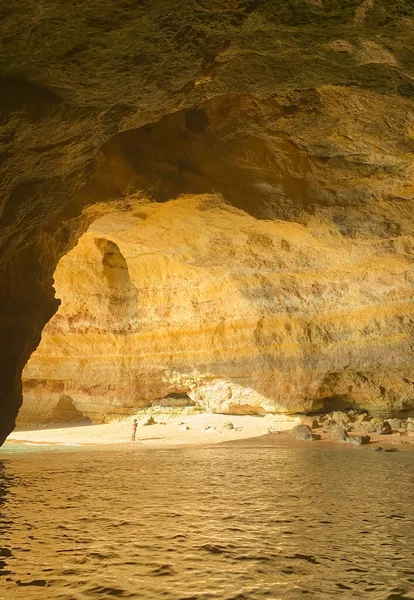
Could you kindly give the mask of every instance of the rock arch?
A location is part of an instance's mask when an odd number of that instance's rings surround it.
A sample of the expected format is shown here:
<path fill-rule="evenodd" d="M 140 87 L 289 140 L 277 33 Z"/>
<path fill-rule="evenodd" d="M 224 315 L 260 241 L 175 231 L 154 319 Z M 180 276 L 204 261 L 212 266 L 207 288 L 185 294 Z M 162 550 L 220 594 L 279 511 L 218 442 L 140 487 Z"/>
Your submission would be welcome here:
<path fill-rule="evenodd" d="M 21 400 L 21 371 L 40 340 L 42 329 L 58 308 L 53 286 L 53 274 L 59 259 L 71 249 L 93 220 L 114 209 L 113 201 L 126 210 L 135 196 L 161 202 L 187 194 L 211 194 L 219 193 L 228 203 L 259 219 L 284 222 L 288 234 L 293 223 L 303 227 L 294 240 L 290 234 L 282 237 L 306 264 L 306 252 L 300 243 L 306 233 L 325 244 L 324 253 L 333 258 L 323 277 L 290 295 L 285 314 L 294 315 L 300 302 L 313 294 L 323 316 L 325 303 L 351 298 L 337 319 L 337 332 L 309 317 L 305 335 L 292 317 L 292 335 L 296 335 L 302 360 L 289 367 L 296 382 L 301 380 L 295 366 L 305 363 L 315 376 L 306 393 L 310 406 L 326 373 L 348 368 L 374 373 L 374 381 L 387 388 L 404 378 L 411 382 L 413 325 L 412 260 L 413 251 L 412 144 L 413 85 L 410 78 L 411 60 L 406 48 L 412 47 L 411 3 L 404 0 L 390 11 L 385 0 L 376 0 L 375 9 L 360 10 L 359 2 L 345 4 L 336 0 L 317 7 L 306 1 L 296 3 L 294 12 L 288 0 L 276 9 L 269 1 L 210 3 L 168 1 L 166 5 L 119 6 L 113 15 L 104 4 L 90 6 L 97 18 L 69 3 L 54 4 L 50 11 L 59 27 L 42 24 L 42 41 L 38 41 L 38 18 L 32 1 L 22 0 L 18 22 L 11 6 L 0 23 L 1 59 L 0 130 L 0 301 L 1 305 L 0 406 L 0 441 L 11 431 Z M 256 333 L 263 343 L 280 336 L 263 321 Z M 287 279 L 279 290 L 289 289 L 289 259 L 274 258 Z M 271 305 L 271 286 L 262 272 L 258 278 L 269 292 L 264 304 Z M 362 275 L 353 281 L 334 278 L 347 272 Z M 336 364 L 327 366 L 322 357 L 332 355 Z M 272 360 L 263 355 L 260 362 L 266 370 Z M 288 357 L 280 350 L 282 364 L 289 365 Z M 33 27 L 34 36 L 25 36 L 26 27 Z M 347 345 L 353 330 L 357 335 L 348 349 Z M 256 291 L 243 289 L 251 299 Z M 332 281 L 341 293 L 332 293 Z M 390 379 L 383 385 L 384 369 Z"/>

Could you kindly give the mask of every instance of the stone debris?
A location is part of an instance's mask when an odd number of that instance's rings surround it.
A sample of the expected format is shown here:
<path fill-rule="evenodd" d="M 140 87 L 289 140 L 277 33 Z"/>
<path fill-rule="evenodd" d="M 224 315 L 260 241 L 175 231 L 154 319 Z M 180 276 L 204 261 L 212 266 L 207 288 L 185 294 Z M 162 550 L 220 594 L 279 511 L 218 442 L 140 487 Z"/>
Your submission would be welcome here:
<path fill-rule="evenodd" d="M 360 410 L 350 410 L 348 411 L 336 411 L 329 413 L 306 417 L 301 416 L 301 424 L 294 428 L 297 440 L 307 440 L 320 439 L 322 436 L 316 436 L 312 433 L 312 429 L 322 428 L 323 434 L 328 434 L 331 439 L 337 441 L 357 445 L 361 445 L 368 444 L 371 440 L 370 434 L 384 436 L 393 434 L 395 443 L 408 444 L 411 442 L 400 439 L 404 436 L 411 436 L 414 432 L 414 417 L 409 417 L 405 418 L 372 416 L 368 412 Z"/>
<path fill-rule="evenodd" d="M 141 426 L 148 426 L 156 424 L 156 422 L 152 416 L 147 416 L 142 419 L 139 424 Z"/>
<path fill-rule="evenodd" d="M 347 413 L 343 412 L 333 412 L 331 415 L 331 419 L 337 424 L 343 426 L 345 426 L 351 422 L 351 418 Z"/>
<path fill-rule="evenodd" d="M 228 421 L 227 421 L 223 423 L 222 427 L 223 429 L 232 430 L 234 429 L 234 426 L 232 422 Z"/>
<path fill-rule="evenodd" d="M 361 413 L 356 416 L 354 423 L 358 424 L 361 423 L 366 422 L 370 420 L 368 413 Z"/>
<path fill-rule="evenodd" d="M 366 412 L 353 410 L 346 412 L 337 411 L 323 415 L 317 416 L 318 426 L 321 426 L 324 433 L 331 433 L 331 437 L 340 436 L 337 430 L 338 426 L 347 432 L 352 431 L 358 433 L 381 435 L 406 435 L 414 432 L 414 418 L 410 417 L 406 419 L 389 417 L 391 418 L 372 417 Z M 308 419 L 307 424 L 312 423 Z"/>
<path fill-rule="evenodd" d="M 390 423 L 377 418 L 375 418 L 368 422 L 361 423 L 360 430 L 369 433 L 381 435 L 388 435 L 392 433 L 392 429 Z"/>

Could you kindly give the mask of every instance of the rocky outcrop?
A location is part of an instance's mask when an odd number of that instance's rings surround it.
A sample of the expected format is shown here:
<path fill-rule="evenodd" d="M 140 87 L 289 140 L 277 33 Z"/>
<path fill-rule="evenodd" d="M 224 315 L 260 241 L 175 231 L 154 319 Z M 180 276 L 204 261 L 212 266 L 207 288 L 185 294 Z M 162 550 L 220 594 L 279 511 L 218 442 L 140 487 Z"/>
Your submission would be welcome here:
<path fill-rule="evenodd" d="M 216 382 L 218 406 L 234 410 L 312 408 L 327 398 L 367 404 L 402 406 L 412 402 L 413 206 L 413 8 L 409 0 L 296 1 L 237 0 L 224 2 L 166 0 L 162 3 L 90 2 L 84 10 L 74 3 L 18 1 L 2 7 L 0 74 L 0 294 L 1 362 L 0 440 L 12 429 L 21 398 L 21 371 L 40 340 L 41 331 L 58 307 L 53 288 L 53 274 L 61 257 L 68 253 L 91 223 L 108 212 L 135 210 L 136 203 L 168 202 L 166 211 L 191 197 L 197 215 L 212 211 L 198 208 L 208 195 L 242 211 L 258 238 L 240 240 L 234 222 L 225 215 L 233 209 L 220 209 L 227 224 L 226 236 L 209 231 L 210 240 L 225 238 L 223 251 L 214 240 L 210 255 L 217 254 L 228 266 L 228 279 L 240 304 L 218 310 L 224 319 L 211 336 L 195 337 L 203 353 L 218 338 L 205 362 L 195 360 L 189 336 L 182 332 L 183 360 L 171 362 L 194 400 L 208 402 Z M 108 316 L 120 307 L 119 289 L 124 289 L 127 298 L 123 324 L 135 321 L 140 287 L 135 282 L 120 239 L 107 233 L 95 248 L 102 263 L 116 243 L 128 267 L 129 279 L 122 279 L 123 266 L 107 266 L 107 271 L 122 278 L 107 295 Z M 191 253 L 199 250 L 189 208 L 174 216 L 189 220 L 183 233 L 190 238 L 182 270 L 188 274 Z M 202 383 L 195 394 L 188 372 L 189 364 L 202 374 Z M 165 256 L 165 248 L 156 248 L 163 235 L 154 227 L 156 240 L 142 242 Z M 229 383 L 236 400 L 224 399 L 221 386 Z M 63 377 L 43 377 L 45 391 Z M 161 358 L 146 374 L 166 371 Z M 133 334 L 116 332 L 113 340 L 130 339 Z M 240 336 L 231 331 L 237 318 L 241 322 Z M 33 395 L 41 376 L 24 374 L 34 381 Z M 199 282 L 193 265 L 189 282 Z M 219 344 L 224 348 L 209 362 Z M 197 316 L 198 332 L 206 331 Z M 241 263 L 230 256 L 232 246 Z M 205 298 L 200 291 L 193 306 Z"/>

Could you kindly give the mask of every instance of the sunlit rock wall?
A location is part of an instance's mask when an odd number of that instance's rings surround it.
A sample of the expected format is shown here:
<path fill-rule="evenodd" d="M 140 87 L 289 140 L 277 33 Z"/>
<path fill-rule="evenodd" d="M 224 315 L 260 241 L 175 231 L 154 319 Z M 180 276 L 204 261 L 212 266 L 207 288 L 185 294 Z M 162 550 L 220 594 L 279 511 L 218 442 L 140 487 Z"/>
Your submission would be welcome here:
<path fill-rule="evenodd" d="M 83 209 L 110 200 L 128 204 L 130 195 L 137 192 L 156 202 L 168 201 L 184 194 L 220 193 L 226 201 L 257 218 L 295 223 L 324 236 L 330 227 L 339 232 L 353 257 L 352 238 L 362 256 L 377 255 L 376 247 L 406 265 L 412 256 L 413 188 L 413 85 L 414 7 L 412 0 L 169 0 L 133 2 L 93 0 L 83 4 L 50 0 L 11 0 L 1 6 L 0 41 L 0 443 L 12 429 L 21 401 L 21 371 L 40 340 L 42 329 L 58 308 L 53 289 L 53 274 L 60 258 L 69 252 L 95 216 Z M 387 344 L 379 359 L 372 356 L 371 372 L 381 372 L 385 396 L 398 380 L 405 390 L 410 377 L 395 377 Z M 349 389 L 377 390 L 376 381 L 347 374 L 327 378 L 328 393 L 333 380 L 342 393 Z M 408 341 L 405 364 L 413 359 Z M 412 335 L 409 321 L 400 335 Z M 401 271 L 390 269 L 387 258 L 384 275 Z M 378 271 L 364 274 L 369 279 Z"/>
<path fill-rule="evenodd" d="M 41 343 L 24 370 L 24 400 L 20 419 L 54 419 L 53 403 L 45 404 L 61 385 L 61 395 L 71 397 L 77 410 L 97 421 L 132 412 L 172 393 L 187 393 L 197 404 L 217 412 L 246 413 L 313 411 L 330 402 L 332 406 L 353 405 L 374 409 L 414 407 L 414 370 L 412 364 L 413 293 L 414 269 L 406 254 L 407 246 L 399 240 L 370 242 L 343 237 L 339 225 L 314 222 L 312 226 L 278 221 L 260 221 L 228 205 L 217 195 L 187 196 L 158 206 L 137 202 L 128 213 L 111 213 L 95 222 L 71 252 L 61 260 L 55 275 L 57 295 L 63 300 L 60 309 L 45 328 Z"/>

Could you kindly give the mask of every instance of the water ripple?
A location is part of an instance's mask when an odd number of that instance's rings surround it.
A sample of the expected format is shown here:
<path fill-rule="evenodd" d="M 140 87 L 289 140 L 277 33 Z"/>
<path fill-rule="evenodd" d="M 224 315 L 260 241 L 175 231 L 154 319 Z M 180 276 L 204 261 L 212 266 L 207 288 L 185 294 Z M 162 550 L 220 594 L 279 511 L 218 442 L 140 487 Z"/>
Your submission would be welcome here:
<path fill-rule="evenodd" d="M 151 600 L 296 600 L 302 597 L 321 600 L 345 599 L 382 600 L 414 599 L 414 454 L 402 452 L 383 457 L 373 452 L 346 452 L 336 449 L 261 448 L 249 450 L 219 447 L 207 449 L 144 450 L 136 448 L 56 450 L 5 453 L 0 463 L 0 600 L 68 600 L 128 598 Z"/>

